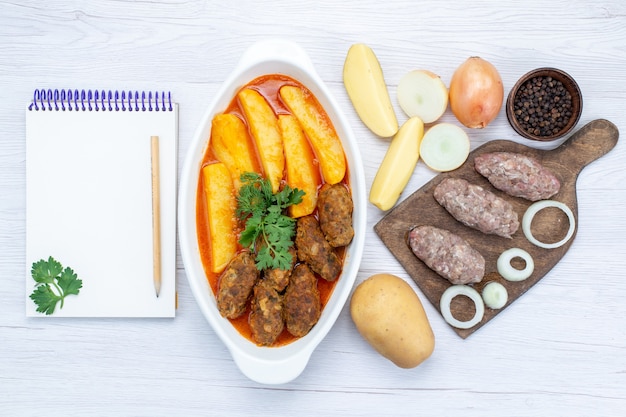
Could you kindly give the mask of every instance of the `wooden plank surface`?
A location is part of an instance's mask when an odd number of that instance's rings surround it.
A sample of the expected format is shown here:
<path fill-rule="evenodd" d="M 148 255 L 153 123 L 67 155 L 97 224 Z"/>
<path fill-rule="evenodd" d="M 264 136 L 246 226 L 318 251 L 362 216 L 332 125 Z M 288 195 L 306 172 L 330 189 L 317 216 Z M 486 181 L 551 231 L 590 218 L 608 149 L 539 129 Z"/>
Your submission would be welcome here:
<path fill-rule="evenodd" d="M 548 66 L 564 69 L 576 79 L 584 95 L 584 110 L 578 127 L 603 117 L 626 133 L 626 54 L 626 3 L 622 0 L 571 0 L 507 2 L 492 0 L 388 0 L 252 1 L 179 0 L 131 1 L 7 0 L 0 2 L 0 322 L 0 416 L 250 416 L 411 416 L 422 415 L 498 417 L 507 414 L 519 416 L 621 416 L 626 402 L 626 313 L 624 268 L 626 264 L 626 198 L 625 141 L 581 172 L 577 184 L 579 230 L 567 253 L 540 282 L 470 338 L 462 339 L 450 328 L 372 228 L 387 214 L 368 204 L 365 251 L 356 283 L 378 272 L 393 273 L 408 281 L 421 299 L 436 336 L 435 352 L 426 362 L 411 371 L 397 368 L 371 348 L 357 332 L 346 307 L 300 377 L 285 386 L 260 386 L 240 373 L 222 342 L 206 322 L 191 293 L 180 257 L 177 263 L 178 312 L 174 320 L 27 319 L 24 314 L 25 228 L 25 172 L 24 109 L 35 88 L 168 89 L 180 104 L 179 133 L 179 168 L 206 108 L 247 47 L 261 38 L 283 38 L 296 41 L 305 49 L 353 128 L 361 149 L 368 192 L 390 141 L 373 135 L 357 117 L 342 84 L 342 66 L 349 46 L 362 41 L 377 53 L 399 122 L 407 120 L 397 103 L 396 86 L 406 71 L 423 68 L 439 74 L 447 85 L 455 68 L 469 56 L 479 55 L 493 63 L 501 74 L 506 95 L 518 78 L 531 69 Z M 494 140 L 508 140 L 545 151 L 558 147 L 562 142 L 539 144 L 524 140 L 509 127 L 503 110 L 486 129 L 468 131 L 473 149 Z M 403 201 L 437 175 L 419 162 L 401 198 Z M 458 123 L 448 109 L 441 121 Z"/>
<path fill-rule="evenodd" d="M 578 228 L 578 205 L 576 189 L 577 177 L 584 167 L 610 151 L 617 144 L 619 132 L 614 124 L 606 120 L 595 120 L 583 127 L 554 150 L 541 150 L 510 141 L 498 140 L 490 141 L 471 152 L 466 162 L 458 169 L 438 175 L 403 201 L 375 225 L 374 229 L 384 243 L 399 261 L 436 309 L 440 309 L 441 294 L 452 284 L 428 267 L 413 254 L 407 242 L 407 232 L 415 226 L 429 225 L 447 230 L 461 237 L 485 258 L 485 275 L 482 281 L 471 286 L 479 292 L 490 282 L 500 282 L 507 290 L 509 296 L 506 305 L 501 309 L 486 308 L 484 316 L 480 322 L 469 329 L 453 328 L 458 335 L 464 339 L 479 329 L 521 296 L 549 272 L 565 254 L 572 244 Z M 563 203 L 570 208 L 576 221 L 573 237 L 557 248 L 545 249 L 532 244 L 523 233 L 521 225 L 523 215 L 533 202 L 524 199 L 510 196 L 496 189 L 474 169 L 474 157 L 491 152 L 511 152 L 532 157 L 555 174 L 561 183 L 560 191 L 550 199 Z M 489 235 L 463 225 L 451 216 L 433 197 L 433 190 L 446 178 L 459 178 L 480 186 L 509 202 L 518 216 L 521 226 L 511 238 Z M 538 213 L 532 223 L 533 236 L 541 242 L 550 243 L 562 241 L 571 226 L 567 216 L 559 209 L 546 208 Z M 509 282 L 498 273 L 496 263 L 501 253 L 510 248 L 521 248 L 530 254 L 534 262 L 534 271 L 528 279 L 520 282 Z M 459 297 L 450 305 L 453 316 L 462 321 L 469 321 L 474 315 L 474 303 L 466 297 Z"/>

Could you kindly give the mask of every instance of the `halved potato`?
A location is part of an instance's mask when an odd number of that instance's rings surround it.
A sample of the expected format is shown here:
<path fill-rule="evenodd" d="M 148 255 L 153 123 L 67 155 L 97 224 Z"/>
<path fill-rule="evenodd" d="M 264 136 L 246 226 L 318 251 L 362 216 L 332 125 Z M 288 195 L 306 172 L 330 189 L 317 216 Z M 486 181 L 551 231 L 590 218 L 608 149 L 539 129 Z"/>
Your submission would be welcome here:
<path fill-rule="evenodd" d="M 328 184 L 334 184 L 342 181 L 346 172 L 346 160 L 341 142 L 330 121 L 321 114 L 316 99 L 308 92 L 296 86 L 285 85 L 279 89 L 280 96 L 291 112 L 298 120 L 309 139 L 318 159 L 324 179 Z"/>
<path fill-rule="evenodd" d="M 343 66 L 343 79 L 345 88 L 356 111 L 363 123 L 375 134 L 382 137 L 390 137 L 396 134 L 399 126 L 395 112 L 393 108 L 381 66 L 376 56 L 371 48 L 364 44 L 354 44 L 349 49 Z"/>
<path fill-rule="evenodd" d="M 318 169 L 309 143 L 305 136 L 297 119 L 291 115 L 280 115 L 278 119 L 279 126 L 281 130 L 285 154 L 287 178 L 288 185 L 292 188 L 297 188 L 305 192 L 301 203 L 289 207 L 291 216 L 296 218 L 311 214 L 315 210 L 317 202 L 317 189 L 321 182 Z"/>
<path fill-rule="evenodd" d="M 238 191 L 241 185 L 240 177 L 243 172 L 260 172 L 254 151 L 253 145 L 250 141 L 245 124 L 240 118 L 233 114 L 218 114 L 212 119 L 211 140 L 211 144 L 214 153 L 217 159 L 225 164 L 231 174 L 235 191 Z"/>
<path fill-rule="evenodd" d="M 369 201 L 383 211 L 388 210 L 395 205 L 410 179 L 418 161 L 421 141 L 424 134 L 424 122 L 417 115 L 407 120 L 402 126 L 392 140 L 377 172 L 371 187 Z"/>
<path fill-rule="evenodd" d="M 209 231 L 211 251 L 212 270 L 215 274 L 222 272 L 237 251 L 236 219 L 235 215 L 236 205 L 236 199 L 231 174 L 224 163 L 219 162 L 207 165 L 202 168 L 203 184 L 206 199 L 209 227 Z"/>
<path fill-rule="evenodd" d="M 265 175 L 272 185 L 272 191 L 275 193 L 279 191 L 281 181 L 283 177 L 285 165 L 281 134 L 278 127 L 277 118 L 273 110 L 263 96 L 258 91 L 247 88 L 240 91 L 238 95 L 239 100 L 247 121 L 252 135 L 256 143 Z"/>

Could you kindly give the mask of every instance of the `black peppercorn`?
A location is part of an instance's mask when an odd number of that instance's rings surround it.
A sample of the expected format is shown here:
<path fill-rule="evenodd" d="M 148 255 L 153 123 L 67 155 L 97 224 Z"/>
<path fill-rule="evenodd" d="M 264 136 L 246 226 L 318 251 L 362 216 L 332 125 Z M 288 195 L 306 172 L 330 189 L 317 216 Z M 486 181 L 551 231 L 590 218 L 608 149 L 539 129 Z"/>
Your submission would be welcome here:
<path fill-rule="evenodd" d="M 545 137 L 555 135 L 566 126 L 572 114 L 572 97 L 561 81 L 555 79 L 550 76 L 538 76 L 532 78 L 521 86 L 514 97 L 514 115 L 523 130 L 532 135 Z"/>

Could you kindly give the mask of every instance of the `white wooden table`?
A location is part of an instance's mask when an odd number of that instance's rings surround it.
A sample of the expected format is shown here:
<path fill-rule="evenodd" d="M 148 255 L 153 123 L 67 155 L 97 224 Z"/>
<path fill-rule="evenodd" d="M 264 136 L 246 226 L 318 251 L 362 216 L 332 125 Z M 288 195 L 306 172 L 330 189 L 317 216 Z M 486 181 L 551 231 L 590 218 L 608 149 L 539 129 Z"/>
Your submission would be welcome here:
<path fill-rule="evenodd" d="M 401 123 L 406 118 L 395 101 L 395 87 L 403 74 L 419 67 L 438 73 L 447 84 L 455 68 L 469 56 L 479 55 L 497 65 L 507 91 L 522 74 L 537 67 L 554 66 L 574 75 L 584 93 L 584 111 L 578 127 L 596 118 L 607 118 L 626 133 L 626 3 L 620 0 L 556 0 L 551 2 L 449 1 L 371 0 L 349 1 L 210 1 L 98 2 L 20 0 L 0 3 L 0 416 L 69 415 L 114 416 L 206 415 L 337 415 L 600 416 L 623 415 L 626 404 L 626 244 L 626 184 L 624 139 L 608 154 L 583 170 L 578 181 L 579 231 L 566 257 L 537 285 L 493 321 L 466 340 L 459 338 L 426 300 L 371 228 L 383 215 L 375 206 L 368 206 L 367 244 L 357 283 L 377 272 L 391 272 L 410 281 L 423 301 L 438 342 L 433 356 L 418 368 L 402 371 L 376 353 L 357 333 L 346 307 L 328 337 L 320 344 L 303 374 L 289 385 L 262 386 L 244 378 L 196 306 L 179 257 L 177 283 L 179 306 L 176 319 L 26 319 L 24 303 L 25 235 L 25 106 L 35 88 L 166 89 L 180 104 L 179 152 L 181 164 L 193 133 L 209 101 L 250 43 L 263 38 L 289 38 L 304 47 L 351 122 L 361 146 L 368 190 L 389 142 L 371 134 L 354 113 L 342 83 L 342 66 L 349 46 L 360 41 L 372 47 L 380 60 Z M 528 144 L 510 128 L 503 112 L 483 131 L 471 131 L 472 149 L 491 139 L 508 139 Z M 412 193 L 436 174 L 419 164 L 402 198 Z M 443 120 L 455 122 L 448 109 Z"/>

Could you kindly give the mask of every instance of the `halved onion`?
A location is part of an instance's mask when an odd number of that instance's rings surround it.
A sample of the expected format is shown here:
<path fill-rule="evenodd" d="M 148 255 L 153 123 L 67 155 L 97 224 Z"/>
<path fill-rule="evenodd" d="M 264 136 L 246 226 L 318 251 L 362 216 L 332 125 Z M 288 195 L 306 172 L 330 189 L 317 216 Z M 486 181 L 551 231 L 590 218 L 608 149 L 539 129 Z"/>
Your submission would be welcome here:
<path fill-rule="evenodd" d="M 448 324 L 457 328 L 464 329 L 468 329 L 478 324 L 482 319 L 484 315 L 484 304 L 480 294 L 473 288 L 467 285 L 452 285 L 445 290 L 440 299 L 440 310 L 443 317 Z M 463 322 L 453 317 L 450 307 L 451 307 L 451 300 L 460 295 L 466 296 L 471 299 L 475 305 L 475 314 L 472 319 Z"/>
<path fill-rule="evenodd" d="M 575 230 L 575 218 L 572 211 L 568 206 L 561 202 L 553 200 L 542 200 L 532 204 L 525 212 L 522 221 L 522 229 L 527 239 L 536 246 L 547 249 L 553 249 L 561 246 L 571 239 Z M 554 207 L 559 209 L 567 215 L 569 222 L 569 228 L 567 234 L 562 240 L 554 243 L 545 243 L 538 240 L 533 236 L 531 229 L 532 220 L 538 212 L 547 207 Z"/>
<path fill-rule="evenodd" d="M 410 117 L 418 116 L 425 124 L 434 122 L 442 116 L 446 109 L 448 104 L 448 90 L 439 76 L 427 70 L 415 70 L 407 73 L 399 81 L 397 89 L 397 96 L 399 104 L 403 111 Z"/>
<path fill-rule="evenodd" d="M 499 274 L 508 281 L 522 281 L 530 277 L 534 270 L 534 262 L 532 256 L 526 251 L 520 248 L 511 248 L 501 253 L 497 261 L 497 269 Z M 511 261 L 517 257 L 521 258 L 525 263 L 524 269 L 520 270 L 511 266 Z"/>
<path fill-rule="evenodd" d="M 470 150 L 470 141 L 466 132 L 456 125 L 449 123 L 440 123 L 431 127 L 424 135 L 420 147 L 420 155 L 425 164 L 435 171 L 444 172 L 451 171 L 461 166 L 467 160 Z"/>

